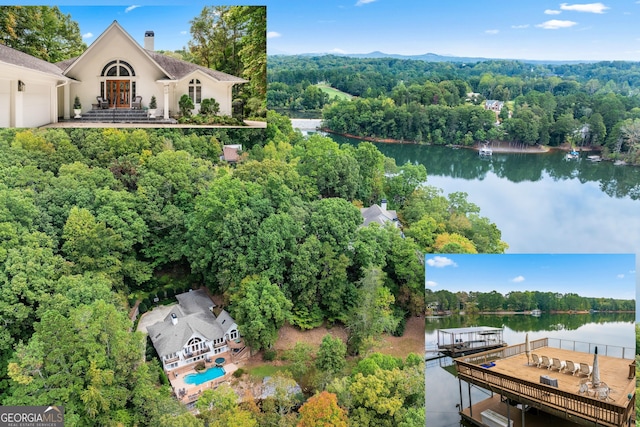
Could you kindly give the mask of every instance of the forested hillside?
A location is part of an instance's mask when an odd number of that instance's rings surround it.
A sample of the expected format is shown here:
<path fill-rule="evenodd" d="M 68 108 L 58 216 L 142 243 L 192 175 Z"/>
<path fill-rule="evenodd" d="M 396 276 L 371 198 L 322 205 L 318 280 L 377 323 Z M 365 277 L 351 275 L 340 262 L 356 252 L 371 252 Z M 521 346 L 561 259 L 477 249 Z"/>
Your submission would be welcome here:
<path fill-rule="evenodd" d="M 132 331 L 127 313 L 134 302 L 142 300 L 141 311 L 151 308 L 153 298 L 204 285 L 213 293 L 221 296 L 253 351 L 272 348 L 284 321 L 304 330 L 321 324 L 344 325 L 349 335 L 343 351 L 317 350 L 318 372 L 331 373 L 313 380 L 292 367 L 296 380 L 309 384 L 307 394 L 329 390 L 353 425 L 424 425 L 424 391 L 420 360 L 365 362 L 366 366 L 355 370 L 340 363 L 332 372 L 323 364 L 353 356 L 360 360 L 383 333 L 402 335 L 405 318 L 424 312 L 424 252 L 503 252 L 506 246 L 500 239 L 500 231 L 460 192 L 445 198 L 437 188 L 423 186 L 427 174 L 423 166 L 397 165 L 368 143 L 342 147 L 324 136 L 301 137 L 286 118 L 270 112 L 266 136 L 264 130 L 221 130 L 211 133 L 193 130 L 123 130 L 109 129 L 33 130 L 7 129 L 0 133 L 0 290 L 0 353 L 0 403 L 15 405 L 62 404 L 68 425 L 177 425 L 178 419 L 202 425 L 170 396 L 157 359 L 144 363 L 144 336 Z M 404 227 L 370 225 L 363 228 L 359 207 L 379 203 L 382 198 L 389 199 L 389 209 L 396 209 Z M 253 421 L 245 425 L 269 425 L 276 418 L 295 424 L 306 411 L 292 411 L 301 403 L 244 414 Z M 242 144 L 245 152 L 237 166 L 219 160 L 224 143 Z M 202 417 L 220 415 L 220 407 L 202 407 Z M 364 397 L 364 389 L 380 388 L 376 402 Z M 405 375 L 416 379 L 414 386 L 396 384 Z M 229 417 L 248 408 L 231 405 Z"/>
<path fill-rule="evenodd" d="M 331 56 L 313 57 L 277 57 L 269 60 L 269 87 L 267 98 L 269 107 L 297 110 L 322 109 L 325 126 L 335 132 L 362 136 L 441 145 L 451 144 L 466 145 L 488 141 L 507 141 L 527 145 L 541 144 L 555 146 L 566 144 L 576 147 L 601 148 L 605 156 L 638 164 L 640 149 L 640 63 L 604 62 L 592 64 L 554 65 L 528 64 L 516 61 L 488 61 L 471 64 L 457 63 L 438 63 L 393 59 L 360 59 Z M 314 85 L 321 82 L 358 97 L 351 100 L 331 100 Z M 498 117 L 483 107 L 485 100 L 502 101 L 504 105 Z"/>

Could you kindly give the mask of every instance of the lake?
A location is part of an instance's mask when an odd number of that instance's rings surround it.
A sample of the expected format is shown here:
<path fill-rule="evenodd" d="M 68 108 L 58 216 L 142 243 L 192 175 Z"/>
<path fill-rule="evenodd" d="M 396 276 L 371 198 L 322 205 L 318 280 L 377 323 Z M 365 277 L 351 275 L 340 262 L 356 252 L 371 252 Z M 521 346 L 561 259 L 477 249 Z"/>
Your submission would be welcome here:
<path fill-rule="evenodd" d="M 467 316 L 427 317 L 425 331 L 425 344 L 429 350 L 437 341 L 437 329 L 482 325 L 483 326 L 504 327 L 504 339 L 509 344 L 523 343 L 528 332 L 530 340 L 549 337 L 551 346 L 566 348 L 571 348 L 571 341 L 577 341 L 576 350 L 589 347 L 586 343 L 598 344 L 599 355 L 608 352 L 613 356 L 622 356 L 622 347 L 625 347 L 625 357 L 632 359 L 635 348 L 634 325 L 634 315 L 629 313 L 613 314 L 597 313 L 593 314 L 556 314 L 537 317 L 521 315 Z M 460 401 L 458 379 L 448 370 L 443 368 L 452 364 L 450 357 L 428 361 L 425 373 L 426 387 L 426 425 L 430 427 L 450 427 L 461 425 L 456 406 Z M 471 389 L 472 401 L 476 403 L 490 396 L 487 391 L 474 386 Z M 468 407 L 467 383 L 463 387 L 463 406 Z"/>
<path fill-rule="evenodd" d="M 551 152 L 544 154 L 495 154 L 488 160 L 480 159 L 475 150 L 410 144 L 374 144 L 384 155 L 395 159 L 398 166 L 407 162 L 424 165 L 427 170 L 427 184 L 443 189 L 445 194 L 461 191 L 468 193 L 468 200 L 481 207 L 481 215 L 490 218 L 502 232 L 502 239 L 509 244 L 508 253 L 591 253 L 597 252 L 640 253 L 640 167 L 615 166 L 610 162 L 590 162 L 582 152 L 581 159 L 566 161 L 562 152 Z M 327 135 L 338 142 L 357 145 L 359 141 L 334 135 Z"/>

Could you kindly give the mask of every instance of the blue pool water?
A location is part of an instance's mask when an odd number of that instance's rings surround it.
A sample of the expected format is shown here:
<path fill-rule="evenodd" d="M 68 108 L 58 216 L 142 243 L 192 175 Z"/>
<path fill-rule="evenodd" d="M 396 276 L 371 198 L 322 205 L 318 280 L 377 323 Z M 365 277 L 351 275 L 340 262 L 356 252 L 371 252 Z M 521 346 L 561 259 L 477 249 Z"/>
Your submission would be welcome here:
<path fill-rule="evenodd" d="M 225 374 L 225 370 L 220 367 L 211 367 L 205 371 L 200 373 L 186 375 L 184 379 L 185 383 L 195 385 L 199 385 L 206 382 L 220 377 Z"/>

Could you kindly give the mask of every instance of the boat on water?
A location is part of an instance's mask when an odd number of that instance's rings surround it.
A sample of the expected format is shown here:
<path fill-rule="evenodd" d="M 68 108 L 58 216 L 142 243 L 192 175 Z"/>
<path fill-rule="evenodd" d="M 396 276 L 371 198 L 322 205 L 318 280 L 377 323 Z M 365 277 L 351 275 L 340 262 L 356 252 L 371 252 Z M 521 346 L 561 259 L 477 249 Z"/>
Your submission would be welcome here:
<path fill-rule="evenodd" d="M 589 155 L 591 156 L 587 156 L 587 159 L 593 162 L 598 162 L 602 161 L 602 160 L 601 156 L 595 155 Z"/>
<path fill-rule="evenodd" d="M 572 150 L 565 155 L 565 159 L 568 160 L 578 159 L 579 157 L 579 152 Z"/>
<path fill-rule="evenodd" d="M 502 347 L 508 345 L 504 342 L 503 335 L 503 329 L 499 328 L 483 326 L 475 327 L 438 329 L 438 350 L 442 353 L 451 357 L 457 357 Z"/>
<path fill-rule="evenodd" d="M 541 311 L 540 309 L 533 309 L 532 311 L 531 309 L 530 315 L 536 317 L 540 317 L 542 312 Z"/>
<path fill-rule="evenodd" d="M 479 156 L 482 157 L 487 157 L 492 156 L 493 151 L 492 150 L 487 144 L 484 144 L 479 150 Z"/>

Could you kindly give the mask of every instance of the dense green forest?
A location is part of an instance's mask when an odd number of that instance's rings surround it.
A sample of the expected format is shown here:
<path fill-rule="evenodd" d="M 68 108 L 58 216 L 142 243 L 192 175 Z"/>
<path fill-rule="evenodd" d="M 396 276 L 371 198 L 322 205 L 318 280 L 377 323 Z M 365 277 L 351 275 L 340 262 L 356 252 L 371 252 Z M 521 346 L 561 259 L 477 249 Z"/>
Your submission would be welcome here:
<path fill-rule="evenodd" d="M 286 108 L 295 110 L 322 109 L 325 126 L 335 132 L 353 135 L 441 145 L 471 145 L 477 142 L 506 141 L 526 145 L 541 144 L 555 146 L 568 143 L 574 147 L 601 147 L 605 156 L 634 163 L 640 162 L 640 63 L 606 62 L 590 64 L 556 65 L 535 65 L 514 61 L 486 61 L 473 64 L 441 63 L 394 59 L 358 59 L 332 56 L 310 57 L 289 57 L 275 56 L 269 63 L 267 102 L 270 108 Z M 332 100 L 314 85 L 320 81 L 357 97 L 352 100 Z M 496 125 L 497 116 L 483 107 L 485 99 L 505 102 L 499 117 L 500 125 Z"/>
<path fill-rule="evenodd" d="M 583 311 L 587 310 L 606 311 L 635 311 L 635 300 L 621 300 L 610 298 L 597 298 L 580 296 L 574 293 L 565 294 L 554 292 L 528 291 L 514 291 L 504 295 L 496 291 L 488 292 L 459 292 L 455 293 L 445 290 L 434 291 L 426 288 L 426 305 L 436 310 L 448 310 L 452 311 L 463 310 L 469 313 L 499 311 L 505 310 L 514 311 L 521 311 L 539 309 L 547 313 L 555 311 Z"/>
<path fill-rule="evenodd" d="M 0 310 L 3 326 L 0 332 L 0 403 L 24 405 L 63 404 L 68 425 L 176 425 L 178 415 L 185 425 L 199 425 L 170 396 L 157 359 L 143 364 L 145 338 L 132 329 L 127 314 L 134 301 L 148 301 L 201 285 L 222 296 L 247 343 L 255 350 L 271 348 L 284 321 L 303 329 L 325 324 L 344 324 L 349 337 L 337 360 L 350 355 L 365 361 L 375 340 L 383 333 L 402 334 L 406 317 L 424 313 L 424 252 L 503 252 L 507 245 L 500 240 L 500 232 L 461 192 L 445 197 L 439 189 L 422 185 L 426 179 L 425 167 L 408 164 L 398 166 L 367 142 L 357 147 L 341 145 L 318 135 L 307 138 L 293 131 L 287 118 L 270 112 L 267 131 L 239 129 L 209 131 L 190 129 L 125 130 L 111 129 L 2 130 L 0 134 L 0 290 Z M 310 380 L 298 371 L 292 377 L 308 384 L 307 394 L 329 390 L 353 425 L 424 425 L 424 391 L 420 363 L 410 358 L 405 361 L 368 363 L 366 370 L 338 369 L 329 377 Z M 359 206 L 368 206 L 387 197 L 390 209 L 397 209 L 405 227 L 371 225 L 363 228 Z M 255 425 L 271 425 L 275 416 L 294 424 L 302 415 L 284 403 L 247 415 Z M 244 150 L 241 162 L 233 166 L 219 160 L 224 143 L 242 143 Z M 360 396 L 358 389 L 381 388 L 377 403 Z M 397 382 L 405 374 L 417 381 L 410 389 Z M 322 346 L 313 362 L 337 359 L 321 352 Z"/>

